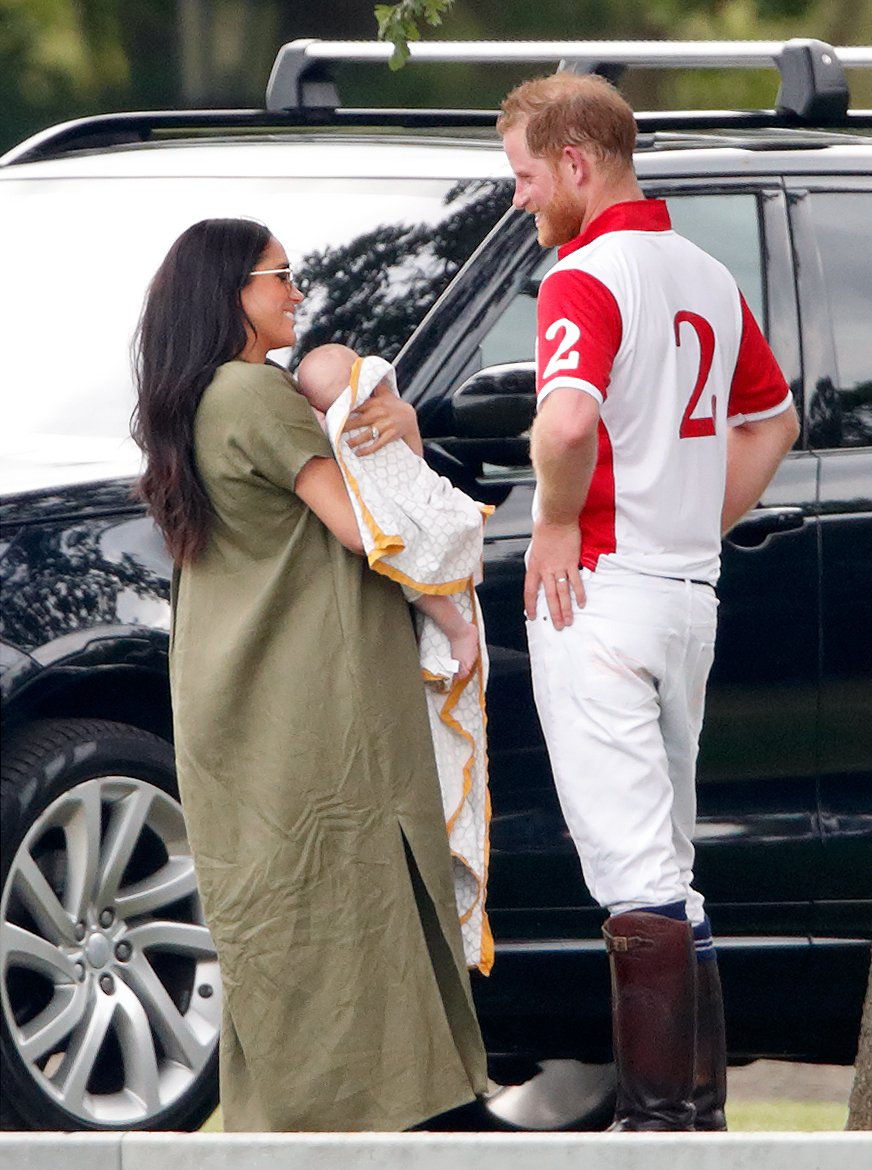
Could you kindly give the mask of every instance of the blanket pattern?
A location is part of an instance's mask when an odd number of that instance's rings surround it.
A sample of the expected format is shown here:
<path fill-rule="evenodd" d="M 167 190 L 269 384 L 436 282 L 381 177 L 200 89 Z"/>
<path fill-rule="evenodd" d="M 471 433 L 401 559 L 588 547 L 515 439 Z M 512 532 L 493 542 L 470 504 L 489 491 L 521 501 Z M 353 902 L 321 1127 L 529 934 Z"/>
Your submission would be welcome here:
<path fill-rule="evenodd" d="M 479 634 L 479 658 L 468 678 L 458 679 L 447 636 L 422 612 L 415 610 L 421 666 L 454 871 L 455 893 L 467 964 L 487 974 L 493 963 L 493 941 L 485 909 L 489 847 L 490 806 L 487 777 L 485 692 L 488 664 L 483 622 L 475 586 L 481 575 L 483 520 L 493 509 L 475 501 L 436 473 L 403 442 L 393 442 L 371 455 L 357 455 L 343 430 L 352 411 L 366 400 L 382 380 L 397 393 L 393 367 L 381 358 L 367 356 L 356 361 L 349 384 L 327 413 L 326 428 L 350 496 L 370 567 L 400 583 L 411 601 L 422 593 L 450 595 L 468 621 L 474 622 Z"/>

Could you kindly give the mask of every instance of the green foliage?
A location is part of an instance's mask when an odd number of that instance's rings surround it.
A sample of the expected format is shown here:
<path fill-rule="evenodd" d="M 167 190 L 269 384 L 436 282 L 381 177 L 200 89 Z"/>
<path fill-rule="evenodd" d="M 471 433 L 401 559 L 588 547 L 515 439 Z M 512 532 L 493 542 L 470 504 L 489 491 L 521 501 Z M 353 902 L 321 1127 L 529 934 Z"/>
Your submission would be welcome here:
<path fill-rule="evenodd" d="M 0 0 L 0 17 L 5 27 L 0 59 L 10 55 L 14 63 L 18 88 L 26 99 L 44 102 L 57 94 L 72 99 L 92 97 L 126 85 L 129 81 L 129 66 L 121 41 L 121 19 L 116 4 L 103 0 Z"/>
<path fill-rule="evenodd" d="M 0 0 L 0 151 L 48 122 L 72 118 L 84 113 L 119 108 L 131 86 L 131 63 L 124 40 L 124 22 L 118 0 Z"/>
<path fill-rule="evenodd" d="M 408 42 L 420 40 L 419 21 L 423 21 L 434 28 L 442 23 L 442 15 L 451 8 L 454 0 L 400 0 L 400 2 L 388 5 L 377 5 L 374 11 L 378 26 L 378 39 L 393 43 L 394 49 L 389 65 L 392 70 L 399 70 L 409 58 Z"/>
<path fill-rule="evenodd" d="M 336 0 L 307 8 L 281 0 L 43 0 L 0 0 L 0 152 L 45 125 L 83 115 L 115 110 L 262 105 L 272 57 L 281 43 L 303 36 L 371 39 L 374 9 L 358 0 Z M 375 8 L 380 37 L 395 46 L 390 68 L 345 68 L 339 76 L 343 105 L 496 107 L 512 85 L 548 67 L 455 65 L 401 69 L 409 44 L 446 19 L 439 36 L 460 39 L 772 39 L 815 37 L 833 44 L 863 45 L 872 39 L 872 0 L 633 0 L 454 0 L 402 0 Z M 777 89 L 778 77 L 772 70 L 708 71 L 629 70 L 620 86 L 636 109 L 772 107 Z M 872 107 L 872 70 L 855 68 L 848 74 L 854 108 Z"/>

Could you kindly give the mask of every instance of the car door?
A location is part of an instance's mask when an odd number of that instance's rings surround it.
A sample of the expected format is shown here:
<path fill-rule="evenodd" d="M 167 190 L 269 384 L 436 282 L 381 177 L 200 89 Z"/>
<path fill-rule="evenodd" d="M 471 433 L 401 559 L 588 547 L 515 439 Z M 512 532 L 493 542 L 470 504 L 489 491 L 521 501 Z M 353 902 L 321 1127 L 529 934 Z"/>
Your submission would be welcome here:
<path fill-rule="evenodd" d="M 754 515 L 725 544 L 718 662 L 713 675 L 701 756 L 699 870 L 722 932 L 805 933 L 817 859 L 814 720 L 818 680 L 817 643 L 818 595 L 815 504 L 816 458 L 800 450 L 788 458 Z M 514 939 L 568 938 L 595 933 L 599 918 L 585 894 L 574 853 L 555 801 L 530 694 L 521 598 L 522 554 L 528 540 L 532 477 L 529 466 L 488 461 L 487 443 L 450 435 L 446 399 L 474 369 L 533 358 L 537 275 L 551 262 L 535 244 L 530 218 L 511 214 L 492 236 L 404 354 L 431 461 L 468 490 L 498 506 L 486 529 L 486 568 L 481 593 L 492 651 L 492 675 L 488 694 L 493 812 L 491 898 L 497 935 Z M 710 181 L 660 183 L 654 192 L 667 197 L 678 227 L 734 269 L 767 330 L 791 384 L 799 391 L 798 325 L 784 191 L 778 182 L 719 186 Z"/>
<path fill-rule="evenodd" d="M 819 680 L 818 645 L 819 596 L 816 497 L 818 461 L 801 440 L 781 465 L 758 505 L 727 536 L 723 543 L 718 637 L 700 746 L 697 879 L 721 935 L 802 936 L 807 929 L 815 876 L 820 866 L 820 844 L 816 816 L 816 716 Z M 752 183 L 667 184 L 658 188 L 668 201 L 675 227 L 725 263 L 732 270 L 751 308 L 765 330 L 803 414 L 798 318 L 785 193 L 778 179 Z"/>
<path fill-rule="evenodd" d="M 810 394 L 810 443 L 820 462 L 819 496 L 821 557 L 821 687 L 817 737 L 820 811 L 825 858 L 816 892 L 813 934 L 822 938 L 872 937 L 872 556 L 872 332 L 869 325 L 869 256 L 872 251 L 872 185 L 867 177 L 815 176 L 795 181 L 790 190 L 792 233 L 803 258 L 800 286 L 802 316 L 816 325 L 804 334 L 804 362 Z"/>
<path fill-rule="evenodd" d="M 808 1001 L 813 1008 L 806 1025 L 820 1051 L 853 1051 L 867 978 L 872 921 L 872 412 L 872 334 L 869 327 L 869 256 L 872 251 L 872 184 L 867 176 L 816 174 L 792 180 L 789 189 L 791 231 L 799 263 L 800 309 L 803 321 L 803 361 L 807 391 L 809 444 L 819 462 L 821 622 L 819 647 L 821 679 L 816 741 L 822 862 L 816 876 L 810 931 Z"/>
<path fill-rule="evenodd" d="M 485 573 L 479 592 L 485 614 L 491 665 L 488 692 L 488 733 L 494 818 L 490 880 L 493 913 L 511 917 L 503 925 L 504 937 L 542 936 L 542 922 L 532 926 L 524 921 L 527 911 L 550 903 L 549 929 L 556 937 L 579 926 L 561 925 L 562 909 L 579 905 L 578 863 L 559 811 L 532 697 L 522 600 L 523 554 L 529 541 L 533 479 L 527 442 L 522 432 L 513 450 L 517 458 L 507 463 L 489 442 L 456 435 L 451 410 L 452 396 L 476 370 L 506 362 L 529 361 L 534 347 L 537 276 L 550 262 L 538 245 L 530 218 L 508 210 L 506 218 L 489 237 L 399 359 L 401 379 L 408 370 L 408 395 L 417 407 L 430 463 L 471 494 L 497 508 L 485 527 Z M 505 183 L 505 206 L 509 208 L 512 184 Z"/>
<path fill-rule="evenodd" d="M 487 698 L 489 770 L 492 811 L 487 905 L 496 941 L 497 961 L 489 979 L 476 981 L 476 1004 L 491 1053 L 501 1051 L 506 1020 L 505 1047 L 516 1049 L 527 1021 L 533 1050 L 559 1052 L 563 1044 L 578 1045 L 578 1033 L 565 1029 L 565 1019 L 585 1017 L 584 1039 L 589 1053 L 608 1059 L 608 977 L 599 930 L 602 915 L 583 885 L 578 858 L 559 808 L 533 701 L 522 599 L 523 555 L 529 541 L 533 480 L 526 434 L 532 414 L 532 401 L 513 438 L 491 441 L 491 419 L 482 419 L 482 437 L 458 433 L 453 406 L 471 374 L 494 365 L 531 360 L 535 337 L 535 302 L 539 273 L 552 262 L 538 246 L 531 217 L 509 211 L 398 358 L 399 379 L 417 408 L 429 462 L 464 490 L 497 509 L 485 525 L 484 576 L 478 590 L 484 613 L 490 658 Z M 512 185 L 507 183 L 505 196 L 508 209 Z"/>

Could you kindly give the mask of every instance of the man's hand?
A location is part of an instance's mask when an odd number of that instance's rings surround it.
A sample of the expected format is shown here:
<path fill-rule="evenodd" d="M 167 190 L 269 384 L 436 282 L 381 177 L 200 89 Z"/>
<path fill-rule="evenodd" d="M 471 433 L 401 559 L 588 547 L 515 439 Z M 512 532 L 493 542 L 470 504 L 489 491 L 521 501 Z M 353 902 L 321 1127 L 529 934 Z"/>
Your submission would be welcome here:
<path fill-rule="evenodd" d="M 538 589 L 543 585 L 549 610 L 555 629 L 560 630 L 572 624 L 572 597 L 574 596 L 579 606 L 585 605 L 585 593 L 579 568 L 581 544 L 578 521 L 562 524 L 538 521 L 534 524 L 524 588 L 524 602 L 527 619 L 532 620 L 536 617 Z"/>
<path fill-rule="evenodd" d="M 536 511 L 531 545 L 528 551 L 524 593 L 525 612 L 530 621 L 536 617 L 538 587 L 543 586 L 554 628 L 560 630 L 572 624 L 572 597 L 582 607 L 586 602 L 579 568 L 581 540 L 578 518 L 585 500 L 596 460 L 599 404 L 592 395 L 569 388 L 558 388 L 551 393 L 539 409 L 531 434 L 531 456 L 537 480 Z"/>

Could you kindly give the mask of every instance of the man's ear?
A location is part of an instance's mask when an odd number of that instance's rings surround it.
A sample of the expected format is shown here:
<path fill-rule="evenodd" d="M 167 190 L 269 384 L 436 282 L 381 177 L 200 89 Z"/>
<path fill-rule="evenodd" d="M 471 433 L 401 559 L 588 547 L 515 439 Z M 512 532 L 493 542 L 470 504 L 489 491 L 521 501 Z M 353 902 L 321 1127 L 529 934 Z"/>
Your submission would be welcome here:
<path fill-rule="evenodd" d="M 568 177 L 575 185 L 580 186 L 586 181 L 588 175 L 589 161 L 586 155 L 577 145 L 565 145 L 562 150 L 561 159 Z"/>

